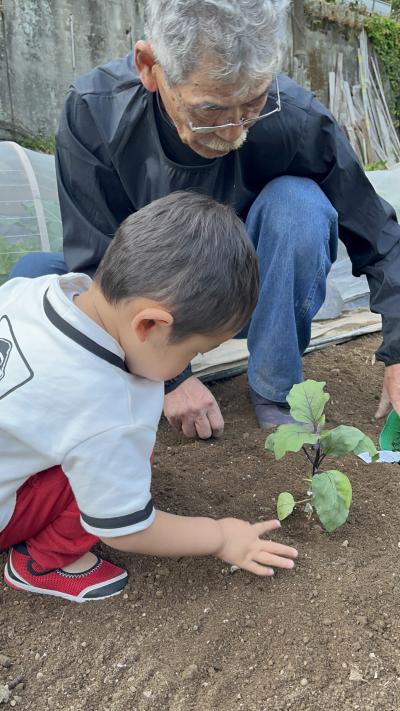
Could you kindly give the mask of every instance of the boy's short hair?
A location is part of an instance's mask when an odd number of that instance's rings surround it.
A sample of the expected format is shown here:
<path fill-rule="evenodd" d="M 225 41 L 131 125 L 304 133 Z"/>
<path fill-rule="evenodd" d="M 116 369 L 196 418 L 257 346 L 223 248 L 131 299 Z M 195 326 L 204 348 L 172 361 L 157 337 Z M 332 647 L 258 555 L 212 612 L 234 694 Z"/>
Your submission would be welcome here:
<path fill-rule="evenodd" d="M 242 222 L 230 206 L 218 203 L 211 197 L 194 192 L 179 191 L 154 201 L 128 217 L 119 227 L 93 278 L 110 304 L 136 297 L 147 297 L 163 304 L 174 317 L 171 339 L 176 342 L 194 334 L 210 334 L 223 329 L 237 331 L 249 320 L 258 298 L 259 273 L 256 253 Z"/>

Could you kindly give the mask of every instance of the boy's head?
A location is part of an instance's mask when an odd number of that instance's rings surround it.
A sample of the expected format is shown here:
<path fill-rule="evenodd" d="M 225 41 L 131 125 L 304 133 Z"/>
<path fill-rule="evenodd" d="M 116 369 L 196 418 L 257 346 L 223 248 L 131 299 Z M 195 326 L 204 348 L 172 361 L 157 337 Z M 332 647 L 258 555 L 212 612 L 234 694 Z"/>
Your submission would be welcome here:
<path fill-rule="evenodd" d="M 241 220 L 230 207 L 217 202 L 208 196 L 193 192 L 176 192 L 155 201 L 128 217 L 119 227 L 96 272 L 94 281 L 102 296 L 120 315 L 118 337 L 125 351 L 129 369 L 139 375 L 156 380 L 169 379 L 179 373 L 198 352 L 209 350 L 238 332 L 249 319 L 257 301 L 259 280 L 257 257 Z M 130 325 L 127 331 L 122 322 Z"/>

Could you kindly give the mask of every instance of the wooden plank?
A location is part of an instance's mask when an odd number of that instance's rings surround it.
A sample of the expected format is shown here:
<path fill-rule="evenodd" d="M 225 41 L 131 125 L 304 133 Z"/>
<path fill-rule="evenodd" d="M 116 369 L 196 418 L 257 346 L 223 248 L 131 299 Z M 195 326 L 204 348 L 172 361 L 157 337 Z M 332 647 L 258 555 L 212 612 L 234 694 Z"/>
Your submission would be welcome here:
<path fill-rule="evenodd" d="M 332 115 L 334 115 L 335 108 L 334 101 L 335 95 L 335 91 L 336 75 L 334 71 L 330 71 L 328 75 L 329 99 L 329 109 Z"/>
<path fill-rule="evenodd" d="M 350 117 L 352 127 L 353 126 L 357 123 L 356 118 L 353 102 L 349 85 L 347 81 L 344 81 L 343 84 L 344 90 L 344 94 L 346 101 L 347 106 L 349 115 Z"/>
<path fill-rule="evenodd" d="M 373 71 L 378 87 L 386 118 L 386 120 L 389 125 L 392 142 L 394 146 L 395 154 L 396 152 L 400 160 L 400 140 L 398 137 L 387 103 L 379 68 L 376 58 L 372 54 L 371 59 L 371 63 Z"/>
<path fill-rule="evenodd" d="M 361 163 L 363 161 L 363 157 L 361 152 L 359 143 L 356 136 L 354 129 L 352 125 L 349 124 L 344 126 L 349 141 L 351 146 L 356 154 Z"/>
<path fill-rule="evenodd" d="M 379 160 L 386 161 L 390 166 L 400 159 L 400 141 L 396 133 L 392 119 L 388 108 L 377 61 L 375 56 L 369 53 L 368 40 L 366 33 L 363 29 L 360 34 L 358 52 L 359 84 L 355 84 L 351 89 L 348 82 L 343 79 L 343 53 L 337 53 L 335 71 L 329 71 L 329 106 L 330 110 L 344 130 L 354 151 L 363 164 Z"/>

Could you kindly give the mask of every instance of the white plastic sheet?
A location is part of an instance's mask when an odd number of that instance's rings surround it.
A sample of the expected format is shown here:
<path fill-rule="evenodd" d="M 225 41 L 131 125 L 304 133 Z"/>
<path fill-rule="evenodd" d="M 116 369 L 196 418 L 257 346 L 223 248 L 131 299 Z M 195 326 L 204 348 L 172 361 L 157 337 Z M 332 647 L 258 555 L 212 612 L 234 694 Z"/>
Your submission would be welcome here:
<path fill-rule="evenodd" d="M 62 249 L 62 229 L 56 183 L 54 156 L 44 154 L 25 149 L 12 141 L 0 142 L 0 283 L 6 280 L 10 269 L 21 256 L 30 251 L 57 251 Z"/>

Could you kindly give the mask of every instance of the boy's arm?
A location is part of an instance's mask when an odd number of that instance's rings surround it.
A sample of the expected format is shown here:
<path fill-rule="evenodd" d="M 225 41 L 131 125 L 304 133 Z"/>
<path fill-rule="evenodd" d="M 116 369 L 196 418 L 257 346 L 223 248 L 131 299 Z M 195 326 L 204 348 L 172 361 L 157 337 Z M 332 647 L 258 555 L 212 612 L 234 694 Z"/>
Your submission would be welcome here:
<path fill-rule="evenodd" d="M 291 568 L 298 553 L 295 549 L 260 538 L 264 534 L 280 527 L 278 520 L 251 524 L 231 517 L 217 520 L 206 517 L 184 517 L 154 510 L 150 492 L 151 476 L 149 457 L 154 445 L 155 431 L 142 425 L 128 425 L 107 430 L 83 441 L 66 455 L 62 464 L 76 499 L 84 528 L 98 537 L 111 547 L 133 553 L 173 557 L 213 555 L 225 561 L 260 575 L 273 575 L 272 567 Z M 160 406 L 162 393 L 160 384 L 153 383 L 153 387 L 160 389 Z M 104 409 L 98 398 L 96 404 L 100 410 Z"/>
<path fill-rule="evenodd" d="M 128 552 L 151 555 L 175 557 L 212 555 L 239 567 L 260 575 L 273 575 L 272 566 L 289 569 L 294 566 L 293 559 L 297 557 L 297 551 L 293 548 L 260 538 L 264 534 L 280 527 L 279 521 L 269 521 L 253 524 L 237 519 L 229 518 L 217 520 L 205 517 L 185 517 L 157 511 L 154 522 L 145 530 L 125 536 L 106 538 L 102 537 L 102 541 L 111 547 Z"/>

